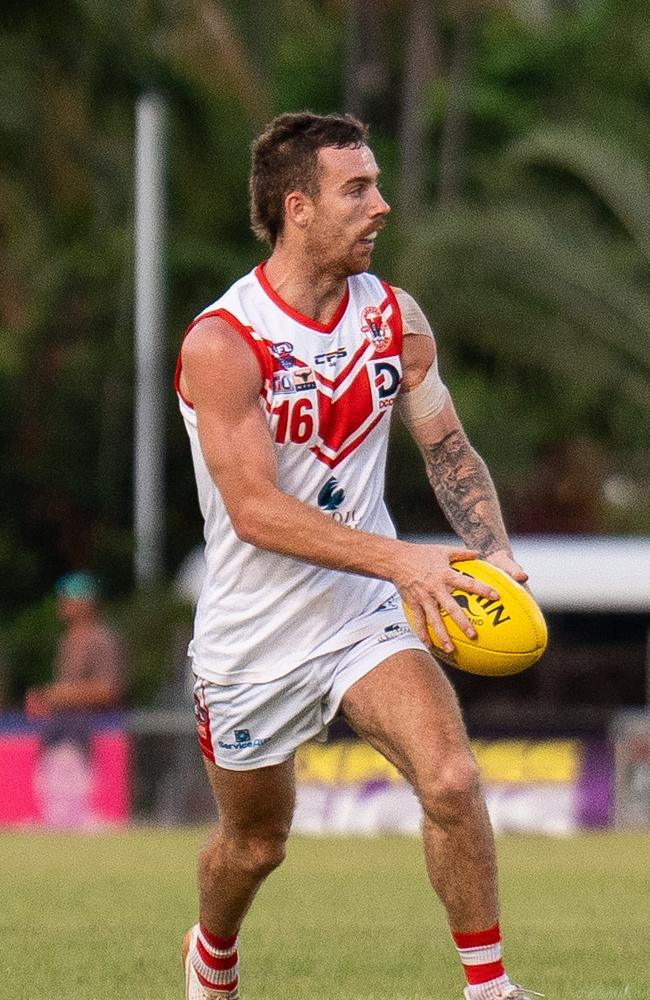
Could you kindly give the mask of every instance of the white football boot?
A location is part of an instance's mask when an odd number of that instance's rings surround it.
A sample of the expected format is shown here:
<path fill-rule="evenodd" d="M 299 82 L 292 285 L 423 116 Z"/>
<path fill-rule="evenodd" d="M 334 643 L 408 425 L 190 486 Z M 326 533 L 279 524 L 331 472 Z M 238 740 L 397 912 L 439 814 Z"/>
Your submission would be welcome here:
<path fill-rule="evenodd" d="M 525 988 L 519 985 L 513 985 L 504 993 L 500 993 L 494 996 L 493 1000 L 533 1000 L 534 997 L 544 997 L 545 995 Z M 464 1000 L 470 1000 L 470 995 L 469 988 L 465 988 L 464 993 Z"/>
<path fill-rule="evenodd" d="M 190 959 L 190 955 L 198 934 L 198 925 L 194 925 L 186 934 L 182 943 L 182 954 L 185 978 L 185 1000 L 240 1000 L 239 985 L 228 991 L 207 989 L 200 983 Z"/>

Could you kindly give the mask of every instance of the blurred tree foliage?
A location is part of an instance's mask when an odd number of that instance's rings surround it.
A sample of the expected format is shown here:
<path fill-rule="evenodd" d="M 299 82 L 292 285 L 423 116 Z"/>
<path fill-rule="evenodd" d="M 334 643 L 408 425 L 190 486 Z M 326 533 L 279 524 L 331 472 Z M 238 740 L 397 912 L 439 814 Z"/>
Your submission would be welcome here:
<path fill-rule="evenodd" d="M 289 109 L 355 110 L 369 121 L 388 196 L 399 208 L 377 251 L 375 269 L 417 293 L 437 326 L 443 370 L 471 436 L 493 469 L 510 523 L 521 530 L 650 531 L 648 453 L 650 430 L 650 180 L 647 151 L 650 146 L 650 26 L 643 0 L 464 0 L 457 2 L 418 0 L 279 0 L 270 7 L 251 0 L 134 0 L 126 5 L 100 0 L 4 0 L 0 41 L 0 247 L 4 264 L 0 270 L 0 601 L 6 621 L 47 592 L 59 571 L 88 564 L 101 573 L 112 596 L 127 593 L 131 585 L 132 201 L 134 101 L 147 88 L 161 91 L 169 107 L 168 373 L 170 378 L 186 321 L 263 254 L 248 230 L 246 183 L 250 139 L 270 115 Z M 168 427 L 167 561 L 170 571 L 201 536 L 188 451 L 170 388 Z M 396 431 L 388 495 L 402 531 L 443 527 L 408 442 Z"/>

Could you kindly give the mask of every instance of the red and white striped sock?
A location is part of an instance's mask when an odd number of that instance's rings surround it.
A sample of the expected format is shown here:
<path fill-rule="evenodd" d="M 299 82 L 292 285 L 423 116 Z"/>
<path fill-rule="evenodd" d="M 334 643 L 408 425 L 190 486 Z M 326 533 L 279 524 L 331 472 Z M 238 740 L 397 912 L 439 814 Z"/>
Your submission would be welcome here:
<path fill-rule="evenodd" d="M 191 951 L 190 960 L 199 981 L 206 991 L 214 991 L 215 996 L 224 996 L 228 993 L 236 995 L 239 982 L 238 934 L 225 938 L 215 935 L 205 928 L 203 924 L 199 923 L 195 944 Z"/>
<path fill-rule="evenodd" d="M 466 975 L 470 1000 L 497 1000 L 510 989 L 512 985 L 503 967 L 500 928 L 498 922 L 491 929 L 475 932 L 452 932 L 453 937 Z"/>

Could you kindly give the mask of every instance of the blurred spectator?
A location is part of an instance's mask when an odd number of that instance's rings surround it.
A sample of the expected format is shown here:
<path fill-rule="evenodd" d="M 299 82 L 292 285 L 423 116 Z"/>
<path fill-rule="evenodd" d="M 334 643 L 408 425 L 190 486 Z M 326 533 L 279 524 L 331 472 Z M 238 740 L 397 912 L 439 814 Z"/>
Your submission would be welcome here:
<path fill-rule="evenodd" d="M 30 688 L 26 693 L 25 710 L 32 717 L 42 717 L 61 712 L 93 712 L 118 708 L 121 704 L 124 687 L 124 658 L 121 643 L 115 632 L 103 619 L 99 583 L 91 573 L 78 572 L 64 575 L 56 584 L 57 610 L 66 627 L 58 646 L 53 669 L 52 683 Z"/>

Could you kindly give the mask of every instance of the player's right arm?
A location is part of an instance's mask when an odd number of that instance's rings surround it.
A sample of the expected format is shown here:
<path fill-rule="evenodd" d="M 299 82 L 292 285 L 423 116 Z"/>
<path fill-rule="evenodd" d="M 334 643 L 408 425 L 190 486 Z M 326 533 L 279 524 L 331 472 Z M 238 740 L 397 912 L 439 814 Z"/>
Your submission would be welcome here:
<path fill-rule="evenodd" d="M 182 347 L 181 392 L 195 408 L 200 444 L 206 464 L 224 502 L 237 537 L 253 545 L 336 570 L 392 580 L 405 601 L 434 625 L 440 641 L 451 651 L 453 647 L 439 613 L 442 608 L 473 638 L 473 627 L 450 593 L 459 586 L 485 597 L 496 597 L 492 588 L 458 573 L 449 563 L 476 557 L 477 551 L 441 545 L 417 545 L 361 531 L 353 531 L 279 489 L 275 450 L 269 428 L 259 403 L 261 371 L 253 351 L 223 319 L 210 316 L 191 329 Z M 420 627 L 420 637 L 429 645 L 427 633 Z"/>

